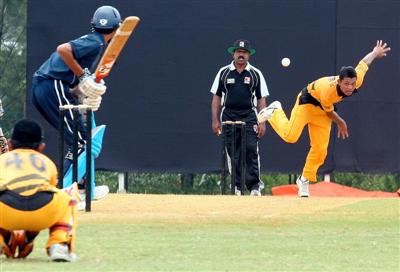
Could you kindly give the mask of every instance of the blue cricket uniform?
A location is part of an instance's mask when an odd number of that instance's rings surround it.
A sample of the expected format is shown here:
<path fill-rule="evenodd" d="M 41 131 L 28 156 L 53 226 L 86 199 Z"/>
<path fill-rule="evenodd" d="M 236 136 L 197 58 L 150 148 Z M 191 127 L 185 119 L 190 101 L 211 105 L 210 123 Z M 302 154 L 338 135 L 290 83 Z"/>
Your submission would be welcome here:
<path fill-rule="evenodd" d="M 73 96 L 69 89 L 78 85 L 79 79 L 65 63 L 58 53 L 54 52 L 41 66 L 33 75 L 32 86 L 32 94 L 33 103 L 44 118 L 55 128 L 59 129 L 59 107 L 63 105 L 79 105 L 77 97 Z M 105 50 L 107 45 L 102 34 L 94 32 L 68 42 L 72 48 L 73 55 L 82 68 L 88 68 L 92 73 L 95 70 Z M 64 166 L 66 172 L 72 160 L 71 153 L 71 149 L 73 141 L 73 114 L 72 110 L 67 110 L 64 120 L 65 124 L 65 140 L 69 149 Z M 79 153 L 82 151 L 85 144 L 86 128 L 81 115 L 79 115 L 78 135 L 79 139 Z"/>
<path fill-rule="evenodd" d="M 79 79 L 64 62 L 58 53 L 54 52 L 41 66 L 34 74 L 32 83 L 33 103 L 38 110 L 47 121 L 58 130 L 59 124 L 59 106 L 72 104 L 77 105 L 79 100 L 71 94 L 70 89 L 78 85 Z M 102 34 L 94 32 L 69 42 L 72 48 L 73 54 L 75 58 L 82 68 L 87 68 L 92 72 L 94 72 L 107 45 Z M 73 118 L 72 109 L 65 114 L 66 130 L 65 139 L 69 147 L 72 145 L 72 136 Z M 80 120 L 78 128 L 79 141 L 83 146 L 86 132 L 83 120 Z"/>

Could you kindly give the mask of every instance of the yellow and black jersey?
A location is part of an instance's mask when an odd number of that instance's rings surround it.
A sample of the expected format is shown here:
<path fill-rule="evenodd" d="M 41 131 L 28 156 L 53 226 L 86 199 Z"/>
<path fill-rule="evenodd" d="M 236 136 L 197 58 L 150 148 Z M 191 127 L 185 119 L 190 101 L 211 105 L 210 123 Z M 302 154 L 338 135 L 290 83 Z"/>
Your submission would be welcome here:
<path fill-rule="evenodd" d="M 41 153 L 31 149 L 16 149 L 0 156 L 0 191 L 9 190 L 21 195 L 26 196 L 32 195 L 40 191 L 56 191 L 57 175 L 57 170 L 55 165 L 48 157 Z"/>
<path fill-rule="evenodd" d="M 339 102 L 344 98 L 340 94 L 337 89 L 337 85 L 339 77 L 337 76 L 333 76 L 329 77 L 324 77 L 317 80 L 308 84 L 307 89 L 311 96 L 315 98 L 320 103 L 323 110 L 327 112 L 330 112 L 334 110 L 334 104 Z M 368 65 L 361 60 L 355 69 L 357 74 L 356 89 L 357 89 L 362 85 L 364 77 L 368 69 Z"/>

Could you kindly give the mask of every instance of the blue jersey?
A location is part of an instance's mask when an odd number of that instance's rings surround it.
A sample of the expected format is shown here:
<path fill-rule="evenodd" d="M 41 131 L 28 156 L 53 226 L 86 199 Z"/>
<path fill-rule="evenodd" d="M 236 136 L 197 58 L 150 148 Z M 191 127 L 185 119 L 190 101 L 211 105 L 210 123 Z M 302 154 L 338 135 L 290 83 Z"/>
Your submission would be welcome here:
<path fill-rule="evenodd" d="M 92 72 L 94 72 L 106 47 L 103 35 L 97 32 L 94 32 L 69 42 L 72 48 L 73 55 L 82 68 L 88 68 Z M 71 87 L 75 86 L 80 82 L 76 76 L 65 63 L 58 53 L 54 52 L 47 61 L 45 61 L 39 69 L 35 72 L 34 77 L 41 79 L 54 79 L 61 80 Z"/>

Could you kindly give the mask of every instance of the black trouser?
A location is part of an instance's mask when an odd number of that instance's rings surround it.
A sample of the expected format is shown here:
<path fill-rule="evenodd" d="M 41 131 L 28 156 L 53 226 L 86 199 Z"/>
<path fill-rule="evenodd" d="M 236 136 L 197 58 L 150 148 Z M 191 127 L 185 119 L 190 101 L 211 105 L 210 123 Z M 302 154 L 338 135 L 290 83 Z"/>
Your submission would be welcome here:
<path fill-rule="evenodd" d="M 59 107 L 63 105 L 69 105 L 67 104 L 77 105 L 78 103 L 77 99 L 71 94 L 68 85 L 64 82 L 60 80 L 50 79 L 43 79 L 33 78 L 32 83 L 32 101 L 34 105 L 40 113 L 54 128 L 58 130 L 60 126 L 59 121 L 60 121 L 59 114 Z M 74 118 L 72 108 L 66 111 L 64 120 L 66 129 L 65 130 L 65 139 L 69 151 L 72 151 Z M 85 144 L 86 132 L 86 128 L 81 114 L 78 114 L 78 134 L 79 148 L 78 153 L 82 152 Z M 66 173 L 72 163 L 72 157 L 69 155 L 69 159 L 65 159 L 64 164 L 64 174 Z"/>
<path fill-rule="evenodd" d="M 260 184 L 262 184 L 260 178 L 260 164 L 258 148 L 258 140 L 257 133 L 258 127 L 256 113 L 253 109 L 241 111 L 224 108 L 222 114 L 222 121 L 242 121 L 246 123 L 246 173 L 245 177 L 246 177 L 245 183 L 248 190 L 259 189 Z M 236 137 L 235 144 L 236 150 L 235 157 L 227 160 L 235 163 L 236 167 L 236 178 L 235 183 L 238 188 L 240 188 L 241 167 L 241 137 L 240 126 L 236 126 L 236 132 L 235 130 Z M 227 149 L 227 156 L 231 157 L 232 130 L 230 126 L 226 126 L 224 131 L 226 136 L 225 141 Z"/>

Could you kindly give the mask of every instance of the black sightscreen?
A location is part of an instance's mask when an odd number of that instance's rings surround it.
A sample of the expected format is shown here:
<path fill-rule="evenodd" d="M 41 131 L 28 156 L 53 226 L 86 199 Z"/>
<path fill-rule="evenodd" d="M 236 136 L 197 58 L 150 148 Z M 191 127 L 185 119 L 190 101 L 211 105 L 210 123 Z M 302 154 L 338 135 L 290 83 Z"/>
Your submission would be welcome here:
<path fill-rule="evenodd" d="M 258 1 L 218 0 L 177 0 L 117 1 L 73 0 L 65 1 L 43 0 L 38 1 L 30 0 L 28 8 L 28 83 L 34 72 L 59 44 L 86 34 L 90 28 L 90 20 L 96 8 L 105 4 L 114 5 L 123 16 L 138 15 L 142 20 L 122 53 L 109 77 L 105 79 L 108 88 L 101 107 L 96 114 L 97 124 L 107 124 L 102 152 L 97 161 L 97 168 L 121 171 L 162 172 L 216 172 L 220 167 L 220 140 L 211 133 L 210 105 L 212 96 L 209 91 L 218 69 L 232 61 L 226 50 L 237 38 L 245 38 L 251 41 L 257 52 L 249 61 L 265 75 L 270 94 L 267 103 L 280 100 L 289 115 L 296 95 L 309 82 L 326 75 L 334 75 L 343 65 L 355 65 L 373 46 L 377 38 L 387 41 L 393 49 L 390 56 L 373 64 L 358 95 L 339 104 L 339 112 L 348 123 L 350 134 L 349 140 L 337 140 L 333 129 L 327 160 L 321 171 L 399 172 L 400 168 L 399 124 L 400 62 L 400 2 L 389 0 L 376 1 L 358 0 L 339 1 L 279 0 Z M 260 141 L 261 167 L 262 172 L 301 172 L 309 146 L 307 128 L 297 144 L 285 144 L 267 124 L 266 136 Z M 47 152 L 53 158 L 57 157 L 57 132 L 47 125 L 30 102 L 28 90 L 27 116 L 39 119 L 46 129 Z M 292 65 L 286 69 L 280 66 L 282 57 L 291 57 Z"/>

